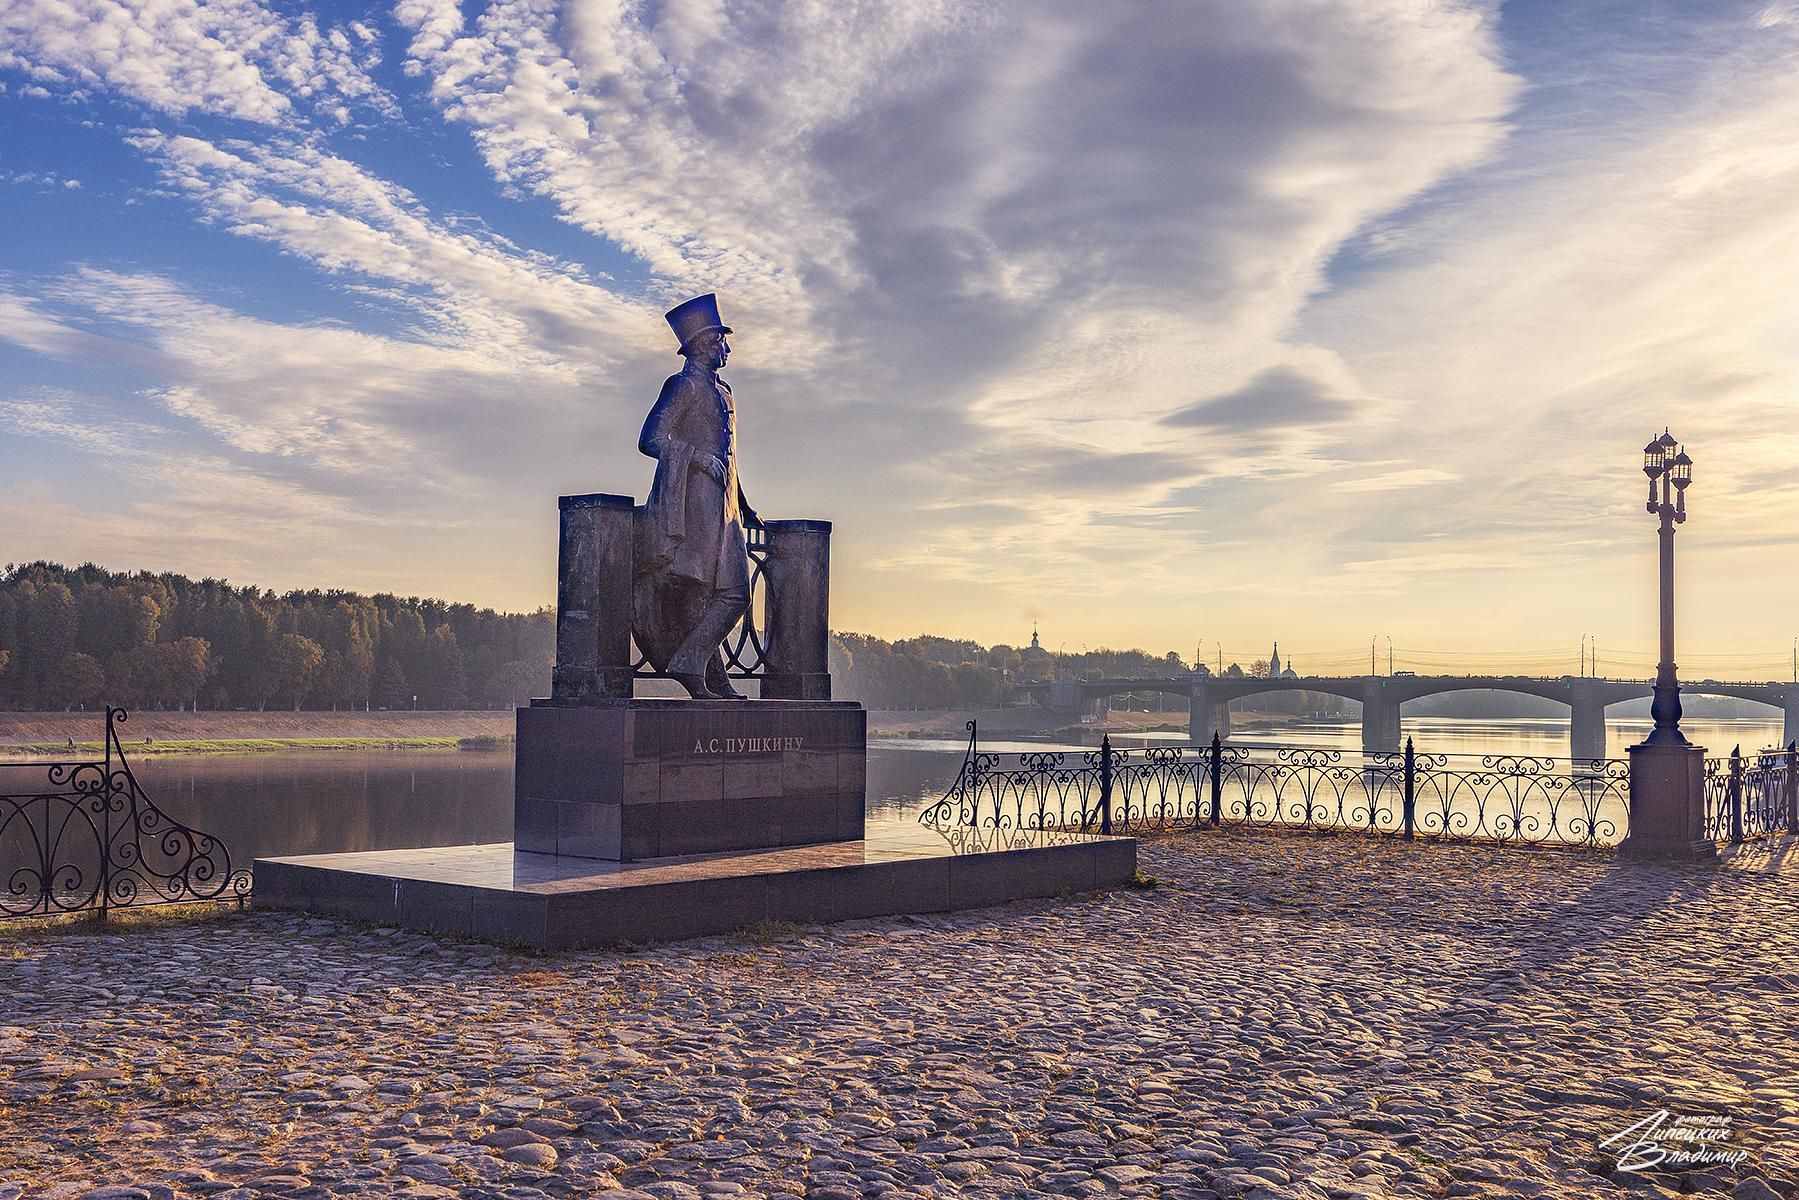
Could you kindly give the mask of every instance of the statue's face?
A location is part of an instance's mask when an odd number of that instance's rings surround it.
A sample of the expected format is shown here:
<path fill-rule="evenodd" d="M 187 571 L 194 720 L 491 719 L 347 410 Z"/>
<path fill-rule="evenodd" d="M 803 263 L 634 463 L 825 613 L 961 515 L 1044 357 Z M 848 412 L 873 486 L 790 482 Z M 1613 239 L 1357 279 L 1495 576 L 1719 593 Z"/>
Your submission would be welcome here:
<path fill-rule="evenodd" d="M 726 335 L 718 331 L 710 331 L 700 335 L 693 344 L 693 356 L 713 370 L 722 369 L 726 362 L 730 351 Z"/>

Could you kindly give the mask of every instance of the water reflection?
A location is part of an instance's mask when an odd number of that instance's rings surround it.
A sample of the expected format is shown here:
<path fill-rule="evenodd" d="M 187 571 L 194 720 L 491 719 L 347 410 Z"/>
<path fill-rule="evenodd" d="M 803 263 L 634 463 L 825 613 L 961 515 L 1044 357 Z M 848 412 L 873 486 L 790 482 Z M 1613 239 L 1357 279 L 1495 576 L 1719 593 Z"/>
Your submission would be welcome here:
<path fill-rule="evenodd" d="M 142 786 L 155 803 L 172 816 L 221 837 L 238 863 L 264 856 L 509 841 L 512 828 L 512 752 L 508 751 L 358 751 L 142 757 L 131 764 Z"/>

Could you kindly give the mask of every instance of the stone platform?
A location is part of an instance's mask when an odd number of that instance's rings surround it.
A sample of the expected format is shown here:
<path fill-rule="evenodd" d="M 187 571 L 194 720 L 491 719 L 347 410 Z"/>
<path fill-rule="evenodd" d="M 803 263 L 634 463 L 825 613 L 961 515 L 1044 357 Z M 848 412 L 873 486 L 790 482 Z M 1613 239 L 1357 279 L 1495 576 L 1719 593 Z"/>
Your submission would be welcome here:
<path fill-rule="evenodd" d="M 1133 878 L 1138 860 L 1136 839 L 1062 834 L 1011 835 L 1005 847 L 977 839 L 953 844 L 934 832 L 922 830 L 879 830 L 866 840 L 614 863 L 518 851 L 512 843 L 258 859 L 255 865 L 256 906 L 286 909 L 554 950 L 674 940 L 733 931 L 763 920 L 816 922 L 973 908 L 1124 884 Z"/>

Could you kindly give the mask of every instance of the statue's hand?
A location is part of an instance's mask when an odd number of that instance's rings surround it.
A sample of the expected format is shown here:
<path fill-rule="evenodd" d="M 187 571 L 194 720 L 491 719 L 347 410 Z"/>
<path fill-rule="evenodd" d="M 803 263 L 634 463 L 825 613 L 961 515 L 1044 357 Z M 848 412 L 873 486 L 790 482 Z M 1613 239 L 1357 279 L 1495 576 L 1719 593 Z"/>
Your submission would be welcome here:
<path fill-rule="evenodd" d="M 727 477 L 727 469 L 723 461 L 715 456 L 706 455 L 696 457 L 696 462 L 709 476 L 722 485 L 726 483 Z"/>

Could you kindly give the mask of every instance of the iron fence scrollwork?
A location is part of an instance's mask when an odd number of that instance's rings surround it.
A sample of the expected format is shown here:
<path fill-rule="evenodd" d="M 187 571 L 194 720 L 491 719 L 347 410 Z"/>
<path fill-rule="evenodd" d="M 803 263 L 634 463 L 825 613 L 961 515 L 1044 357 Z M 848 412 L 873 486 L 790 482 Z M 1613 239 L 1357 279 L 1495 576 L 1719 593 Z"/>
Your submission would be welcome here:
<path fill-rule="evenodd" d="M 1710 841 L 1737 844 L 1781 833 L 1799 834 L 1799 747 L 1799 743 L 1791 742 L 1784 748 L 1767 749 L 1745 757 L 1739 744 L 1727 758 L 1708 757 L 1704 764 L 1705 802 L 1704 834 Z"/>
<path fill-rule="evenodd" d="M 249 871 L 232 867 L 228 850 L 218 838 L 168 817 L 142 790 L 124 754 L 117 731 L 129 718 L 123 709 L 107 708 L 100 760 L 0 764 L 0 779 L 8 782 L 18 774 L 43 772 L 37 782 L 22 782 L 20 791 L 0 791 L 0 919 L 43 916 L 159 904 L 248 899 L 253 884 Z"/>
<path fill-rule="evenodd" d="M 1063 751 L 1032 751 L 1010 757 L 980 750 L 976 722 L 969 721 L 965 759 L 951 788 L 919 818 L 939 830 L 969 826 L 1008 830 L 1056 829 L 1105 834 L 1231 824 L 1264 827 L 1282 826 L 1388 834 L 1403 838 L 1478 839 L 1512 843 L 1599 846 L 1621 841 L 1629 821 L 1628 767 L 1620 760 L 1570 761 L 1519 755 L 1454 756 L 1419 752 L 1409 738 L 1403 752 L 1362 754 L 1322 748 L 1226 745 L 1216 733 L 1209 745 L 1128 750 L 1112 747 L 1109 736 L 1075 762 Z"/>

